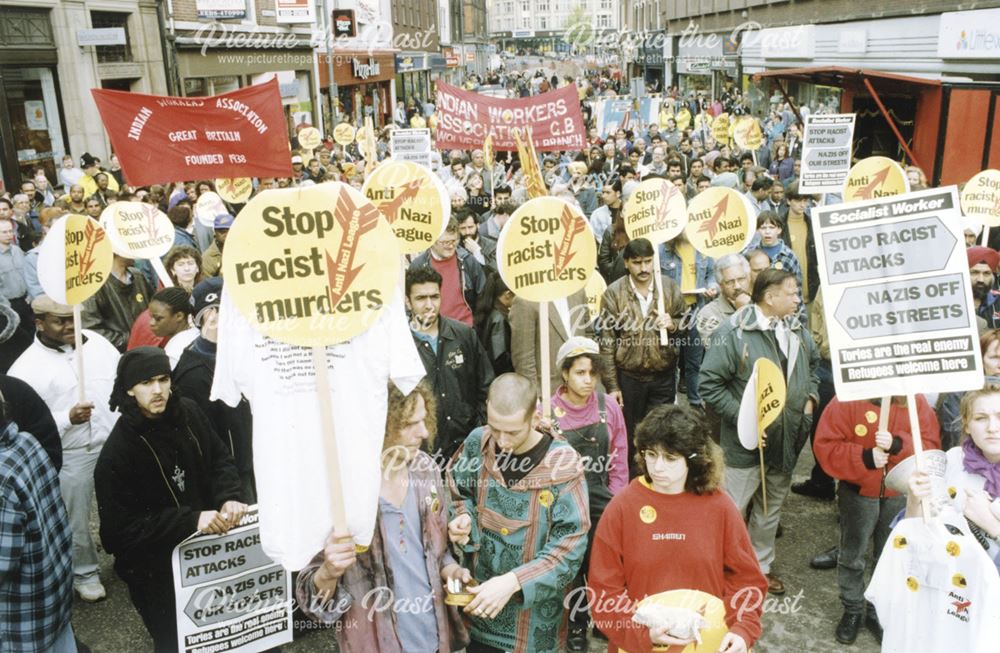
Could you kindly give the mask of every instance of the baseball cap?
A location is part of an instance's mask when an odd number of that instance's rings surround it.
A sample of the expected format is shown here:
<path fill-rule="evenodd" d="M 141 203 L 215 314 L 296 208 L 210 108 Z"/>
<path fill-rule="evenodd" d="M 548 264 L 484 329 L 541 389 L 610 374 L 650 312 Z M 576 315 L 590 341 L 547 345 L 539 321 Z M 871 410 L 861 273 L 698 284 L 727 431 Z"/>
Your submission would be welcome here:
<path fill-rule="evenodd" d="M 71 306 L 61 304 L 52 299 L 48 296 L 43 294 L 35 298 L 31 303 L 31 308 L 36 315 L 53 315 L 61 317 L 73 316 L 73 310 Z"/>
<path fill-rule="evenodd" d="M 557 353 L 556 362 L 557 367 L 561 367 L 564 361 L 568 358 L 573 358 L 585 354 L 599 354 L 599 347 L 596 341 L 583 336 L 573 336 L 566 341 L 559 349 Z"/>
<path fill-rule="evenodd" d="M 220 214 L 215 217 L 213 226 L 215 230 L 226 230 L 230 229 L 235 219 L 231 214 L 226 213 L 224 214 Z"/>
<path fill-rule="evenodd" d="M 298 155 L 295 155 L 291 157 L 291 161 L 293 164 L 297 163 L 301 164 L 303 162 L 302 157 Z"/>
<path fill-rule="evenodd" d="M 200 328 L 205 311 L 211 308 L 218 308 L 221 301 L 221 293 L 223 285 L 223 279 L 220 277 L 210 277 L 197 284 L 194 288 L 190 300 L 193 307 L 193 320 L 195 325 Z"/>

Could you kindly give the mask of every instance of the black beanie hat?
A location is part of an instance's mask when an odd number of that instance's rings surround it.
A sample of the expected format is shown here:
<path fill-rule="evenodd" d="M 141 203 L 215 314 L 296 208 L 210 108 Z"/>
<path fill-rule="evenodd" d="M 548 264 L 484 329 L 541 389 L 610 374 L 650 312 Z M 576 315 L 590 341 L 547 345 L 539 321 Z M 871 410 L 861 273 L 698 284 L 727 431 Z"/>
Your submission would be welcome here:
<path fill-rule="evenodd" d="M 139 383 L 157 376 L 170 375 L 171 371 L 169 359 L 164 350 L 158 347 L 150 346 L 143 346 L 128 351 L 119 359 L 116 377 L 109 403 L 112 410 L 117 410 L 127 398 L 127 391 Z"/>

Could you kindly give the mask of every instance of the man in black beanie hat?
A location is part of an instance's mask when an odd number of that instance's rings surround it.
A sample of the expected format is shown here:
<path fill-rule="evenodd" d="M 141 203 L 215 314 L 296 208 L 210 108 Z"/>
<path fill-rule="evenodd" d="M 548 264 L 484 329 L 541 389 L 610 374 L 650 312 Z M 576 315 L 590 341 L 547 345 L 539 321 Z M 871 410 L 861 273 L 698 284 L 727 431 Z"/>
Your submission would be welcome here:
<path fill-rule="evenodd" d="M 195 403 L 171 394 L 169 358 L 161 348 L 145 346 L 128 351 L 120 358 L 110 404 L 122 414 L 105 444 L 95 470 L 95 483 L 101 526 L 101 539 L 106 550 L 115 556 L 115 571 L 129 587 L 130 596 L 153 639 L 156 653 L 177 651 L 176 613 L 171 564 L 171 550 L 196 531 L 221 535 L 239 523 L 245 512 L 238 473 L 229 452 Z"/>

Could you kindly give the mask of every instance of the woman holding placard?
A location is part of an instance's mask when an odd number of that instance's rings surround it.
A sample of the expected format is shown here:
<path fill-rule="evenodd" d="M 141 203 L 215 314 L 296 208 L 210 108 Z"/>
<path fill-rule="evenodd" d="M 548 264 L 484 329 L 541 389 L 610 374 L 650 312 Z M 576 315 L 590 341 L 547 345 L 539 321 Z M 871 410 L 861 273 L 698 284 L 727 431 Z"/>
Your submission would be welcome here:
<path fill-rule="evenodd" d="M 947 464 L 943 483 L 932 483 L 931 477 L 924 471 L 915 471 L 909 480 L 909 493 L 907 498 L 906 517 L 921 516 L 920 504 L 929 498 L 932 508 L 942 509 L 948 507 L 964 515 L 977 539 L 1000 570 L 1000 384 L 988 382 L 983 389 L 969 392 L 962 398 L 960 410 L 964 437 L 960 445 L 947 450 Z M 944 494 L 935 494 L 934 489 L 944 489 Z"/>
<path fill-rule="evenodd" d="M 592 547 L 589 576 L 595 625 L 609 637 L 612 647 L 634 653 L 651 650 L 655 646 L 678 646 L 678 650 L 695 641 L 690 630 L 682 634 L 667 627 L 640 627 L 634 620 L 634 600 L 672 590 L 697 590 L 722 600 L 727 630 L 712 627 L 699 633 L 704 643 L 714 639 L 716 650 L 728 653 L 746 652 L 762 633 L 760 618 L 767 584 L 758 564 L 741 513 L 720 487 L 723 467 L 722 451 L 710 440 L 704 418 L 688 407 L 665 405 L 654 408 L 636 429 L 636 458 L 641 474 L 609 502 L 598 526 Z M 685 612 L 698 618 L 697 608 Z"/>

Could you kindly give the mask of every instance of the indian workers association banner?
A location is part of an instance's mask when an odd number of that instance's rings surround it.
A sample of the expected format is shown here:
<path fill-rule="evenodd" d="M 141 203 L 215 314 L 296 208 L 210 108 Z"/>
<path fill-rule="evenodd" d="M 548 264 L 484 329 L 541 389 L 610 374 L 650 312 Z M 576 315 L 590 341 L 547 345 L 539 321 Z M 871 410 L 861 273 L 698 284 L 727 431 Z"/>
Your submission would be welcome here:
<path fill-rule="evenodd" d="M 436 146 L 441 150 L 456 149 L 480 149 L 487 136 L 491 135 L 495 150 L 515 151 L 516 147 L 513 130 L 531 127 L 536 150 L 543 151 L 576 150 L 585 148 L 586 133 L 576 85 L 571 84 L 559 89 L 531 97 L 512 99 L 490 97 L 461 89 L 439 81 L 437 85 L 436 104 L 438 119 Z"/>
<path fill-rule="evenodd" d="M 120 160 L 126 180 L 131 185 L 146 185 L 182 179 L 206 179 L 238 177 L 287 177 L 292 175 L 287 130 L 277 80 L 212 97 L 196 98 L 165 97 L 99 89 L 91 90 L 114 149 Z"/>

